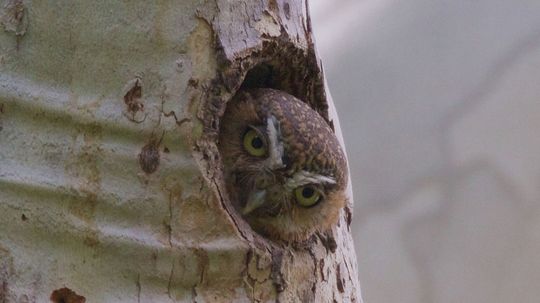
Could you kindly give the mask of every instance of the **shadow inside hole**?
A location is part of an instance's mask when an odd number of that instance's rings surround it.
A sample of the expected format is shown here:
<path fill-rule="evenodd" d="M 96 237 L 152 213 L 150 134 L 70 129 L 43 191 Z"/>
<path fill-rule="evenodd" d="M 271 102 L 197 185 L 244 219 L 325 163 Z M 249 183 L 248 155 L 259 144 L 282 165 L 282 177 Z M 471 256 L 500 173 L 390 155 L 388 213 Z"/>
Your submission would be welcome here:
<path fill-rule="evenodd" d="M 253 88 L 275 88 L 277 89 L 274 77 L 274 68 L 269 64 L 265 63 L 261 63 L 248 71 L 242 84 L 240 89 Z"/>

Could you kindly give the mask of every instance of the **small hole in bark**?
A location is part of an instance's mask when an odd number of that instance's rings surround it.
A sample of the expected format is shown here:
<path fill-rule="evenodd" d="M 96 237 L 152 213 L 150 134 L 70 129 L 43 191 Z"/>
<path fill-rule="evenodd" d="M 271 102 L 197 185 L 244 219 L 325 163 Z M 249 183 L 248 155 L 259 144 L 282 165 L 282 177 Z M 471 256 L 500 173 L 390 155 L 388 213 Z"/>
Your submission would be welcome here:
<path fill-rule="evenodd" d="M 84 303 L 86 302 L 86 298 L 75 293 L 75 292 L 68 288 L 64 287 L 65 288 L 58 289 L 53 291 L 50 297 L 51 302 L 56 303 Z"/>
<path fill-rule="evenodd" d="M 141 167 L 145 173 L 150 174 L 156 171 L 159 165 L 160 161 L 160 154 L 159 147 L 163 139 L 164 132 L 162 136 L 159 140 L 153 137 L 148 144 L 147 144 L 141 149 L 141 153 L 139 155 L 139 163 Z"/>
<path fill-rule="evenodd" d="M 130 120 L 131 122 L 140 123 L 144 122 L 146 118 L 146 115 L 141 118 L 136 118 L 136 113 L 144 111 L 144 105 L 142 101 L 142 80 L 139 78 L 135 78 L 129 82 L 124 89 L 125 94 L 123 98 L 125 103 L 127 107 L 127 113 L 124 113 L 124 116 Z"/>
<path fill-rule="evenodd" d="M 141 79 L 136 78 L 131 85 L 131 88 L 125 93 L 124 97 L 124 101 L 127 106 L 129 112 L 134 113 L 140 111 L 144 109 L 144 106 L 141 101 L 142 93 Z"/>
<path fill-rule="evenodd" d="M 21 220 L 24 221 L 26 221 L 28 219 L 26 215 L 24 214 L 21 215 Z"/>
<path fill-rule="evenodd" d="M 150 174 L 156 171 L 159 165 L 160 160 L 160 156 L 159 152 L 158 147 L 155 142 L 150 142 L 142 148 L 141 152 L 139 155 L 139 163 L 144 172 Z"/>
<path fill-rule="evenodd" d="M 193 86 L 191 87 L 197 88 L 198 86 L 198 80 L 193 79 L 189 79 L 188 81 L 188 85 Z"/>

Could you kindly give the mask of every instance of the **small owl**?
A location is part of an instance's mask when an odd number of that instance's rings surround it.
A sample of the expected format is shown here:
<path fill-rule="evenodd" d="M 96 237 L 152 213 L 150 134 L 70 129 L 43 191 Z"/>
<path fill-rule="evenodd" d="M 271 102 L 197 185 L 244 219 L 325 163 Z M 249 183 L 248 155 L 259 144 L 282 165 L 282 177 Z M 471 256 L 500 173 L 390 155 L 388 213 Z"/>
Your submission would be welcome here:
<path fill-rule="evenodd" d="M 230 102 L 222 119 L 219 140 L 219 147 L 223 162 L 225 179 L 230 197 L 235 207 L 254 230 L 271 239 L 292 242 L 305 240 L 315 232 L 326 230 L 336 223 L 340 210 L 345 204 L 345 191 L 347 180 L 346 158 L 334 133 L 326 121 L 315 111 L 306 104 L 293 96 L 278 90 L 261 88 L 240 91 Z"/>

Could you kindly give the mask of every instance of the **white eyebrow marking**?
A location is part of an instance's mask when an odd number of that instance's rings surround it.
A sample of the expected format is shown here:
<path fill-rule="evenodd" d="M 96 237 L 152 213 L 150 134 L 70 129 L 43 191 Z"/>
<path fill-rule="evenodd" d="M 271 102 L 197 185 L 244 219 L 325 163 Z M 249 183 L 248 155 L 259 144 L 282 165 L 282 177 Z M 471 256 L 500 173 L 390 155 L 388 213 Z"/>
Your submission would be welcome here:
<path fill-rule="evenodd" d="M 273 169 L 282 168 L 285 166 L 282 160 L 284 149 L 283 144 L 280 137 L 279 123 L 275 117 L 271 115 L 271 116 L 267 118 L 267 133 L 269 144 L 269 156 L 267 160 L 269 167 Z"/>
<path fill-rule="evenodd" d="M 296 173 L 287 181 L 285 186 L 290 189 L 292 189 L 308 184 L 335 184 L 336 182 L 334 178 L 314 173 L 307 171 L 303 170 Z"/>

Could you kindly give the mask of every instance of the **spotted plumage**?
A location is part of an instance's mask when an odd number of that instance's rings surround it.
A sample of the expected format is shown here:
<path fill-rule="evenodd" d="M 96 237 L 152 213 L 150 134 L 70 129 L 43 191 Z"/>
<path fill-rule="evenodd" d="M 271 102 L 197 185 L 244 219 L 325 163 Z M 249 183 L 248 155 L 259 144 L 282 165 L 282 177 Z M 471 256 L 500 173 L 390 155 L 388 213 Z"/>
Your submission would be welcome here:
<path fill-rule="evenodd" d="M 231 100 L 221 121 L 221 129 L 219 139 L 219 146 L 224 166 L 225 179 L 230 197 L 235 207 L 256 231 L 272 239 L 290 242 L 304 240 L 315 232 L 328 229 L 337 221 L 340 209 L 344 206 L 347 172 L 345 156 L 333 131 L 322 117 L 305 103 L 290 95 L 281 91 L 270 89 L 251 89 L 241 91 Z"/>

